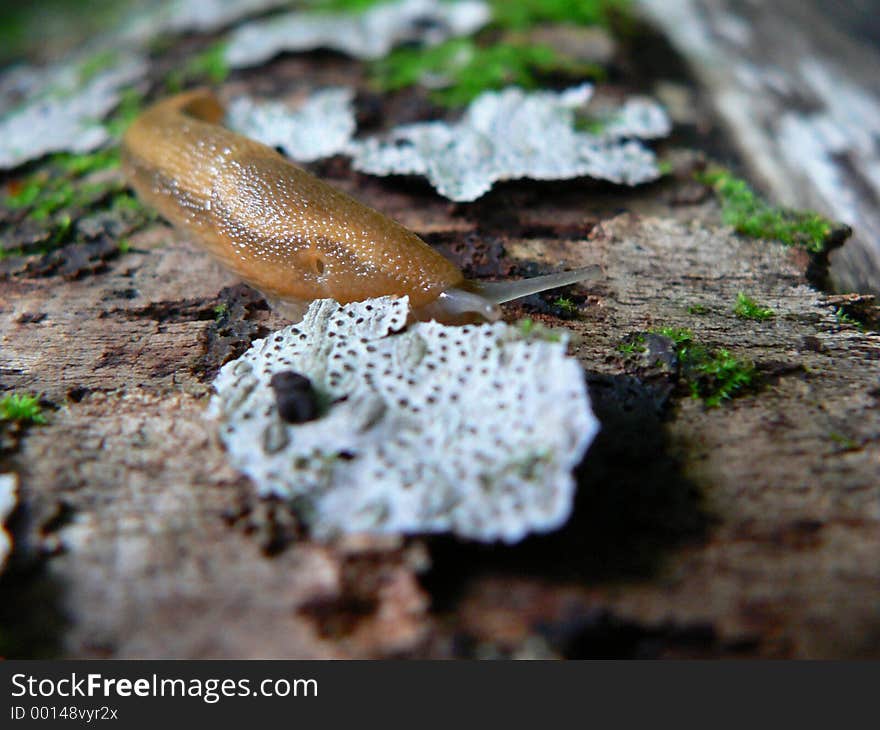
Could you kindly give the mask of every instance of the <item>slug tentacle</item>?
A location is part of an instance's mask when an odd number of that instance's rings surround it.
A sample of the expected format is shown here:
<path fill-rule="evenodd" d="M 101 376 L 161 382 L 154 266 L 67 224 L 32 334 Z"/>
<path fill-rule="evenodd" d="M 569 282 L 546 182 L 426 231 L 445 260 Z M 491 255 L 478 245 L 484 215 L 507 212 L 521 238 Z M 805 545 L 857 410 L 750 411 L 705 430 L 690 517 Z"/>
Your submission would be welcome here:
<path fill-rule="evenodd" d="M 409 296 L 416 317 L 452 323 L 498 319 L 500 302 L 595 277 L 593 268 L 510 282 L 466 282 L 460 270 L 405 227 L 332 187 L 285 159 L 274 149 L 221 127 L 224 107 L 211 92 L 200 88 L 159 102 L 141 114 L 126 132 L 122 144 L 123 169 L 138 195 L 178 227 L 193 235 L 213 256 L 292 317 L 312 300 L 331 297 L 342 304 L 385 295 Z"/>
<path fill-rule="evenodd" d="M 472 291 L 497 304 L 503 303 L 527 296 L 567 285 L 598 279 L 601 274 L 601 268 L 597 266 L 591 266 L 573 270 L 554 273 L 525 279 L 496 282 L 472 281 L 467 281 L 466 286 Z"/>

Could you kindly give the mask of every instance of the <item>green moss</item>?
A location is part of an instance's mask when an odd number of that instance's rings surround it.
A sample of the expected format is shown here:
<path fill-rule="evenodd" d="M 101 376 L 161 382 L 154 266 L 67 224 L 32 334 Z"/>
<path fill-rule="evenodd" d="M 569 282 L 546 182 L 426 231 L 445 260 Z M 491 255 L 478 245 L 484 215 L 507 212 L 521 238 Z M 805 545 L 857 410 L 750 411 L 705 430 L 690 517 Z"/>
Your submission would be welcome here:
<path fill-rule="evenodd" d="M 692 304 L 687 307 L 688 313 L 694 315 L 703 315 L 707 313 L 708 309 L 704 305 L 698 304 Z"/>
<path fill-rule="evenodd" d="M 608 120 L 576 115 L 574 125 L 577 130 L 596 136 L 601 135 L 608 126 Z"/>
<path fill-rule="evenodd" d="M 2 203 L 7 209 L 23 212 L 29 220 L 37 222 L 45 229 L 46 235 L 38 245 L 32 246 L 28 250 L 4 251 L 3 256 L 30 253 L 44 253 L 73 239 L 75 233 L 72 216 L 76 217 L 85 212 L 112 212 L 125 216 L 126 223 L 132 228 L 140 227 L 154 217 L 130 193 L 123 189 L 121 180 L 115 175 L 95 175 L 119 167 L 119 153 L 117 148 L 108 148 L 85 154 L 60 153 L 50 156 L 35 172 L 9 185 L 10 193 L 3 198 Z"/>
<path fill-rule="evenodd" d="M 720 349 L 708 355 L 706 359 L 696 363 L 696 369 L 701 377 L 690 382 L 691 395 L 695 398 L 702 398 L 708 407 L 716 407 L 726 400 L 730 399 L 752 384 L 755 376 L 754 366 L 735 357 L 725 349 Z"/>
<path fill-rule="evenodd" d="M 139 200 L 130 191 L 122 191 L 112 196 L 109 207 L 113 211 L 119 213 L 123 213 L 127 212 L 140 214 L 148 218 L 152 218 L 153 212 L 143 206 Z"/>
<path fill-rule="evenodd" d="M 833 224 L 818 214 L 811 211 L 794 211 L 773 206 L 756 194 L 744 180 L 737 178 L 728 170 L 716 166 L 697 176 L 698 180 L 714 189 L 721 203 L 723 221 L 740 233 L 751 237 L 777 240 L 787 245 L 797 245 L 815 253 L 823 250 L 825 243 L 833 228 Z"/>
<path fill-rule="evenodd" d="M 609 25 L 615 13 L 627 12 L 632 4 L 629 0 L 491 0 L 493 23 L 506 29 L 524 30 L 543 22 L 571 23 L 581 25 Z"/>
<path fill-rule="evenodd" d="M 124 238 L 119 240 L 118 246 L 120 253 L 128 253 L 131 249 L 131 244 L 129 239 Z"/>
<path fill-rule="evenodd" d="M 530 318 L 525 318 L 516 323 L 522 335 L 552 342 L 557 342 L 561 341 L 561 333 L 546 327 L 539 322 L 536 322 Z"/>
<path fill-rule="evenodd" d="M 534 88 L 539 85 L 540 76 L 550 74 L 562 74 L 580 77 L 596 77 L 602 74 L 602 69 L 594 65 L 577 62 L 562 56 L 549 46 L 507 42 L 500 42 L 483 47 L 470 38 L 456 38 L 428 48 L 400 48 L 374 64 L 372 69 L 374 82 L 383 90 L 396 90 L 417 84 L 427 79 L 440 86 L 432 92 L 432 99 L 437 103 L 448 106 L 461 106 L 467 104 L 482 92 L 514 85 L 526 88 Z"/>
<path fill-rule="evenodd" d="M 659 334 L 672 340 L 674 344 L 678 347 L 692 342 L 694 337 L 693 332 L 687 328 L 681 328 L 666 327 L 653 331 L 654 334 Z"/>
<path fill-rule="evenodd" d="M 225 317 L 227 316 L 229 309 L 227 303 L 220 303 L 214 307 L 215 320 L 219 322 Z"/>
<path fill-rule="evenodd" d="M 118 167 L 120 162 L 119 150 L 114 147 L 83 154 L 61 153 L 51 159 L 71 175 L 81 176 L 102 170 Z"/>
<path fill-rule="evenodd" d="M 15 185 L 12 192 L 6 196 L 3 202 L 5 206 L 14 209 L 18 209 L 31 207 L 38 199 L 44 185 L 45 179 L 34 175 Z"/>
<path fill-rule="evenodd" d="M 191 57 L 182 67 L 171 72 L 166 78 L 165 83 L 169 92 L 176 92 L 193 83 L 204 83 L 219 84 L 225 81 L 231 71 L 226 59 L 227 42 L 222 41 L 212 45 L 205 50 Z"/>
<path fill-rule="evenodd" d="M 112 183 L 92 183 L 80 179 L 93 173 L 119 165 L 119 154 L 114 148 L 85 154 L 74 154 L 64 153 L 52 155 L 44 167 L 12 186 L 13 191 L 3 199 L 3 205 L 14 210 L 28 209 L 31 218 L 44 222 L 65 208 L 89 206 L 106 195 Z"/>
<path fill-rule="evenodd" d="M 578 309 L 577 305 L 574 301 L 567 297 L 563 297 L 559 296 L 553 301 L 553 305 L 568 314 L 573 314 L 577 313 Z"/>
<path fill-rule="evenodd" d="M 739 292 L 735 303 L 733 309 L 734 314 L 739 318 L 759 321 L 764 321 L 775 317 L 775 313 L 773 309 L 762 306 L 742 292 Z"/>
<path fill-rule="evenodd" d="M 101 72 L 111 67 L 119 59 L 119 53 L 115 50 L 110 49 L 98 52 L 82 63 L 79 69 L 79 75 L 81 83 L 85 85 Z"/>
<path fill-rule="evenodd" d="M 116 139 L 120 139 L 125 131 L 134 119 L 139 115 L 143 108 L 144 104 L 144 95 L 136 89 L 128 88 L 122 92 L 120 101 L 110 118 L 106 121 L 104 126 L 111 135 Z"/>
<path fill-rule="evenodd" d="M 20 8 L 11 9 L 7 8 L 0 15 L 0 63 L 17 60 L 24 56 L 29 42 L 28 31 L 24 9 Z"/>
<path fill-rule="evenodd" d="M 535 322 L 530 318 L 524 318 L 517 323 L 521 333 L 524 335 L 527 335 L 531 334 L 535 327 Z"/>
<path fill-rule="evenodd" d="M 722 348 L 712 350 L 697 342 L 692 331 L 686 328 L 676 328 L 666 327 L 653 332 L 669 338 L 675 345 L 681 374 L 693 398 L 702 400 L 707 407 L 717 407 L 723 402 L 740 394 L 754 383 L 756 372 L 753 365 L 732 355 L 728 350 Z"/>
<path fill-rule="evenodd" d="M 56 217 L 55 224 L 50 243 L 54 246 L 58 246 L 69 240 L 72 232 L 72 217 L 65 213 Z"/>
<path fill-rule="evenodd" d="M 865 332 L 865 328 L 864 324 L 846 312 L 844 308 L 839 307 L 834 310 L 835 316 L 839 324 L 855 327 L 857 329 L 861 332 Z"/>
<path fill-rule="evenodd" d="M 13 393 L 7 395 L 0 400 L 0 421 L 12 421 L 27 424 L 42 424 L 46 423 L 38 398 L 33 396 Z"/>
<path fill-rule="evenodd" d="M 377 86 L 385 91 L 397 90 L 428 81 L 433 88 L 432 99 L 439 104 L 453 107 L 466 105 L 482 92 L 514 85 L 529 89 L 539 87 L 544 76 L 558 75 L 581 79 L 603 79 L 606 71 L 600 66 L 569 58 L 550 46 L 526 43 L 524 31 L 540 23 L 553 22 L 587 25 L 609 25 L 613 18 L 624 16 L 632 4 L 629 0 L 491 0 L 492 21 L 488 30 L 480 34 L 480 42 L 470 38 L 454 38 L 438 45 L 418 48 L 400 48 L 373 64 L 372 75 Z M 336 10 L 362 10 L 374 4 L 368 0 L 325 0 L 311 5 Z"/>
<path fill-rule="evenodd" d="M 658 173 L 662 176 L 666 176 L 671 175 L 674 169 L 673 165 L 670 161 L 666 160 L 661 160 L 657 162 L 657 167 Z"/>
<path fill-rule="evenodd" d="M 628 355 L 647 352 L 647 348 L 645 344 L 645 338 L 641 335 L 637 335 L 630 338 L 626 341 L 618 345 L 618 350 L 622 353 Z"/>
<path fill-rule="evenodd" d="M 844 450 L 849 451 L 859 450 L 860 444 L 856 441 L 842 434 L 836 432 L 832 432 L 828 435 L 830 439 Z"/>

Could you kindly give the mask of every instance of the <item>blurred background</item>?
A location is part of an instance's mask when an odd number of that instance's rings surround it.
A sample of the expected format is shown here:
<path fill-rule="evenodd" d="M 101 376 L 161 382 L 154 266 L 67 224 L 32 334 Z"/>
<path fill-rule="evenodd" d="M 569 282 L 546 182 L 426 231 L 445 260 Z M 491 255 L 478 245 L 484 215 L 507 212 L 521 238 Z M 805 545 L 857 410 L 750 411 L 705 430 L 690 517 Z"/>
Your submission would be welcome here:
<path fill-rule="evenodd" d="M 517 15 L 582 21 L 594 13 L 618 43 L 602 50 L 603 39 L 555 32 L 538 34 L 540 42 L 577 58 L 579 43 L 592 46 L 582 57 L 605 65 L 605 78 L 649 92 L 667 105 L 679 129 L 695 126 L 701 134 L 688 140 L 739 173 L 776 204 L 799 209 L 811 209 L 853 228 L 853 240 L 832 255 L 832 286 L 839 291 L 880 292 L 880 12 L 878 0 L 524 0 L 493 3 L 495 12 L 504 12 L 515 28 Z M 299 7 L 354 10 L 371 5 L 370 0 L 248 0 L 224 3 L 219 0 L 42 0 L 0 3 L 0 64 L 4 69 L 19 62 L 45 63 L 96 45 L 110 34 L 171 17 L 190 19 L 176 27 L 216 37 L 248 14 L 228 11 L 234 6 L 244 7 L 252 17 Z M 153 38 L 148 46 L 153 56 L 162 54 L 162 38 Z M 711 110 L 712 122 L 694 116 L 696 108 Z M 174 21 L 168 24 L 168 35 L 174 35 Z M 215 20 L 226 12 L 229 22 Z"/>

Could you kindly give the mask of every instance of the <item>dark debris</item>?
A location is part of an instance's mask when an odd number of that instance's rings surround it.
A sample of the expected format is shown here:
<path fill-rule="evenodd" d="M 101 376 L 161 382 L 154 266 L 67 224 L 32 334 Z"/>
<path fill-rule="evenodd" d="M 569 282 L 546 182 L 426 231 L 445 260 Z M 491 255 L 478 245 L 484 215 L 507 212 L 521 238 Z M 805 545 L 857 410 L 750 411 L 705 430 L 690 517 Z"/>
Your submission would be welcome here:
<path fill-rule="evenodd" d="M 205 353 L 195 370 L 203 380 L 211 380 L 223 364 L 243 354 L 254 340 L 266 336 L 270 329 L 259 319 L 259 313 L 268 311 L 269 307 L 262 295 L 245 284 L 238 284 L 221 290 L 216 301 L 212 302 L 211 315 L 214 321 L 210 324 L 205 333 Z"/>

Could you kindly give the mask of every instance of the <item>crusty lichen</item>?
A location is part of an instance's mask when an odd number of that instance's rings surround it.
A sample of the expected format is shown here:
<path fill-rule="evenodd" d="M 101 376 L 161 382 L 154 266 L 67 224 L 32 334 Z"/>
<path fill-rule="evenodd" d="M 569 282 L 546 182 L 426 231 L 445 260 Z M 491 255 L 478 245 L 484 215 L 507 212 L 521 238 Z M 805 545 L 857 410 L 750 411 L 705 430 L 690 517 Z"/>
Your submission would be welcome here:
<path fill-rule="evenodd" d="M 147 63 L 141 55 L 121 52 L 112 66 L 96 73 L 92 65 L 93 58 L 67 60 L 46 68 L 19 67 L 7 73 L 0 90 L 0 169 L 10 169 L 49 153 L 63 151 L 79 153 L 89 152 L 103 146 L 112 135 L 101 122 L 120 102 L 124 89 L 137 83 L 147 73 Z M 25 98 L 23 102 L 16 101 L 23 92 Z M 84 72 L 92 75 L 84 81 Z"/>
<path fill-rule="evenodd" d="M 227 63 L 233 68 L 257 66 L 284 51 L 302 52 L 323 48 L 333 49 L 361 59 L 377 59 L 387 54 L 394 46 L 406 42 L 418 41 L 433 44 L 451 37 L 467 35 L 483 26 L 489 19 L 489 7 L 477 0 L 447 3 L 436 0 L 398 0 L 374 5 L 360 13 L 299 10 L 262 20 L 256 20 L 238 27 L 231 35 L 225 56 Z"/>
<path fill-rule="evenodd" d="M 350 147 L 355 169 L 377 175 L 402 174 L 424 175 L 441 194 L 455 201 L 472 201 L 483 195 L 498 181 L 528 178 L 539 180 L 569 179 L 584 176 L 632 185 L 654 180 L 659 176 L 653 152 L 634 138 L 662 136 L 669 130 L 668 119 L 658 106 L 648 115 L 643 109 L 638 112 L 638 135 L 632 119 L 619 128 L 611 126 L 598 136 L 580 131 L 575 126 L 575 114 L 584 108 L 594 92 L 591 85 L 585 84 L 558 93 L 547 91 L 529 93 L 517 88 L 483 93 L 469 105 L 460 121 L 451 123 L 437 121 L 401 126 L 386 135 L 353 142 Z"/>
<path fill-rule="evenodd" d="M 347 88 L 327 88 L 314 92 L 296 111 L 279 102 L 258 102 L 245 97 L 236 98 L 228 107 L 226 123 L 232 129 L 280 150 L 298 162 L 310 162 L 345 151 L 356 130 L 356 118 L 353 104 L 354 92 Z"/>
<path fill-rule="evenodd" d="M 220 421 L 220 433 L 234 465 L 252 478 L 261 495 L 291 499 L 315 536 L 327 537 L 340 532 L 414 533 L 448 531 L 473 539 L 515 541 L 534 531 L 547 531 L 562 525 L 571 511 L 575 483 L 571 474 L 599 427 L 590 409 L 582 370 L 575 360 L 566 356 L 564 338 L 547 339 L 542 330 L 516 328 L 502 322 L 458 328 L 427 322 L 407 326 L 408 300 L 388 297 L 342 306 L 328 299 L 314 303 L 303 321 L 256 342 L 244 356 L 225 365 L 217 378 L 210 412 Z M 293 371 L 309 378 L 322 406 L 318 419 L 291 424 L 282 419 L 270 382 L 275 374 Z"/>

